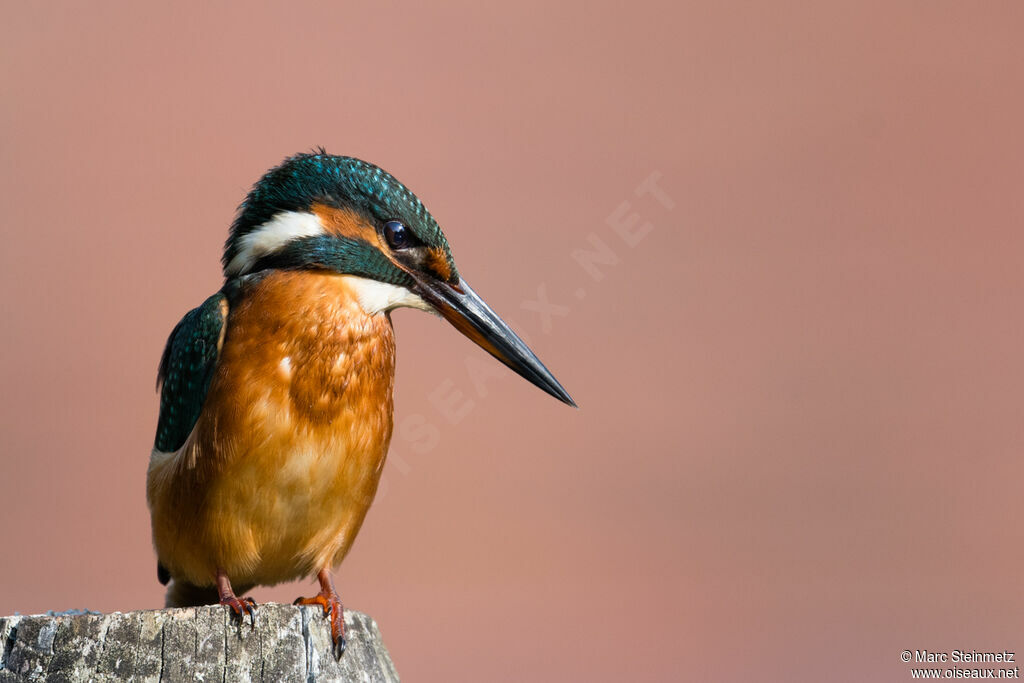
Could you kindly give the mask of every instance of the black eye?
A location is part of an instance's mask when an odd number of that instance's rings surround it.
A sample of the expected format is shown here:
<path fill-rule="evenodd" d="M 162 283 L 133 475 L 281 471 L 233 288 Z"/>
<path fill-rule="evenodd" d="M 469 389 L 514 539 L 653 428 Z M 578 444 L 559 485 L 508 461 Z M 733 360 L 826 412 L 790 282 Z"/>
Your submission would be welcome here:
<path fill-rule="evenodd" d="M 392 249 L 403 249 L 412 246 L 413 241 L 411 233 L 402 222 L 392 220 L 385 223 L 384 228 L 385 238 Z"/>

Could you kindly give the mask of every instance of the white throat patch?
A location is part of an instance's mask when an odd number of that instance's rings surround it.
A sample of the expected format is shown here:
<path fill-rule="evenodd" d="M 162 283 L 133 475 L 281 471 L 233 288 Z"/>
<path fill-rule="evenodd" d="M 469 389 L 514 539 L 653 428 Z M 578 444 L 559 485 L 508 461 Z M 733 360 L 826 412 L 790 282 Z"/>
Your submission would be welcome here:
<path fill-rule="evenodd" d="M 225 271 L 228 276 L 236 276 L 244 274 L 261 258 L 282 248 L 292 240 L 307 237 L 312 237 L 325 234 L 325 230 L 319 219 L 315 214 L 307 212 L 286 211 L 277 214 L 267 222 L 240 238 L 238 242 L 238 252 L 229 263 Z"/>
<path fill-rule="evenodd" d="M 433 308 L 418 295 L 403 287 L 357 276 L 345 275 L 345 280 L 352 289 L 363 311 L 371 315 L 392 310 L 399 307 L 409 307 L 431 312 L 435 312 Z"/>

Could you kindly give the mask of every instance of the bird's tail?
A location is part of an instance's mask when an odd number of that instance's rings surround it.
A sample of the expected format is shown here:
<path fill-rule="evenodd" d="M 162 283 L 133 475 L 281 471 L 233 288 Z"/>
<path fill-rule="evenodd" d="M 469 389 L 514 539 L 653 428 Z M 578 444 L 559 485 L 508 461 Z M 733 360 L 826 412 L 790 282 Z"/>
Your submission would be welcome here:
<path fill-rule="evenodd" d="M 215 586 L 200 587 L 178 579 L 173 579 L 168 583 L 165 603 L 167 608 L 198 606 L 219 603 L 219 597 Z"/>

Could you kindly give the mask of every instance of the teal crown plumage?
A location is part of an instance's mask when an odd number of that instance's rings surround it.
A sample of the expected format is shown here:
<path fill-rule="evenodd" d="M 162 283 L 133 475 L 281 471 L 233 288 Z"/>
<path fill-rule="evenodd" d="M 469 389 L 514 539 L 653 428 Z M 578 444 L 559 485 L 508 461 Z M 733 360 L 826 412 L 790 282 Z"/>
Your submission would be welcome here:
<path fill-rule="evenodd" d="M 330 155 L 321 149 L 316 152 L 294 155 L 269 171 L 257 182 L 239 209 L 230 231 L 222 261 L 225 267 L 237 255 L 239 238 L 267 222 L 280 212 L 308 210 L 315 203 L 357 210 L 376 224 L 399 219 L 425 246 L 442 248 L 450 261 L 451 255 L 448 243 L 438 224 L 415 194 L 393 176 L 375 165 L 353 157 Z"/>

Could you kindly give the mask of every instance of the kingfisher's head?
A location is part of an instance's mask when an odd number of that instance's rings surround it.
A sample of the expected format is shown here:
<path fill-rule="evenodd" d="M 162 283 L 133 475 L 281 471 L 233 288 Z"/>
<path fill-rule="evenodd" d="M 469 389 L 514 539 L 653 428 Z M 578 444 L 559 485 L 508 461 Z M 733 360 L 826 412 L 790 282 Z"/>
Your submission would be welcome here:
<path fill-rule="evenodd" d="M 229 281 L 272 269 L 309 270 L 359 277 L 358 295 L 363 309 L 374 315 L 403 306 L 436 312 L 474 342 L 517 373 L 565 403 L 575 405 L 569 395 L 521 339 L 460 277 L 444 233 L 419 199 L 393 176 L 372 164 L 350 157 L 330 155 L 323 152 L 295 155 L 266 173 L 256 184 L 240 208 L 225 246 L 223 261 L 225 276 Z"/>

